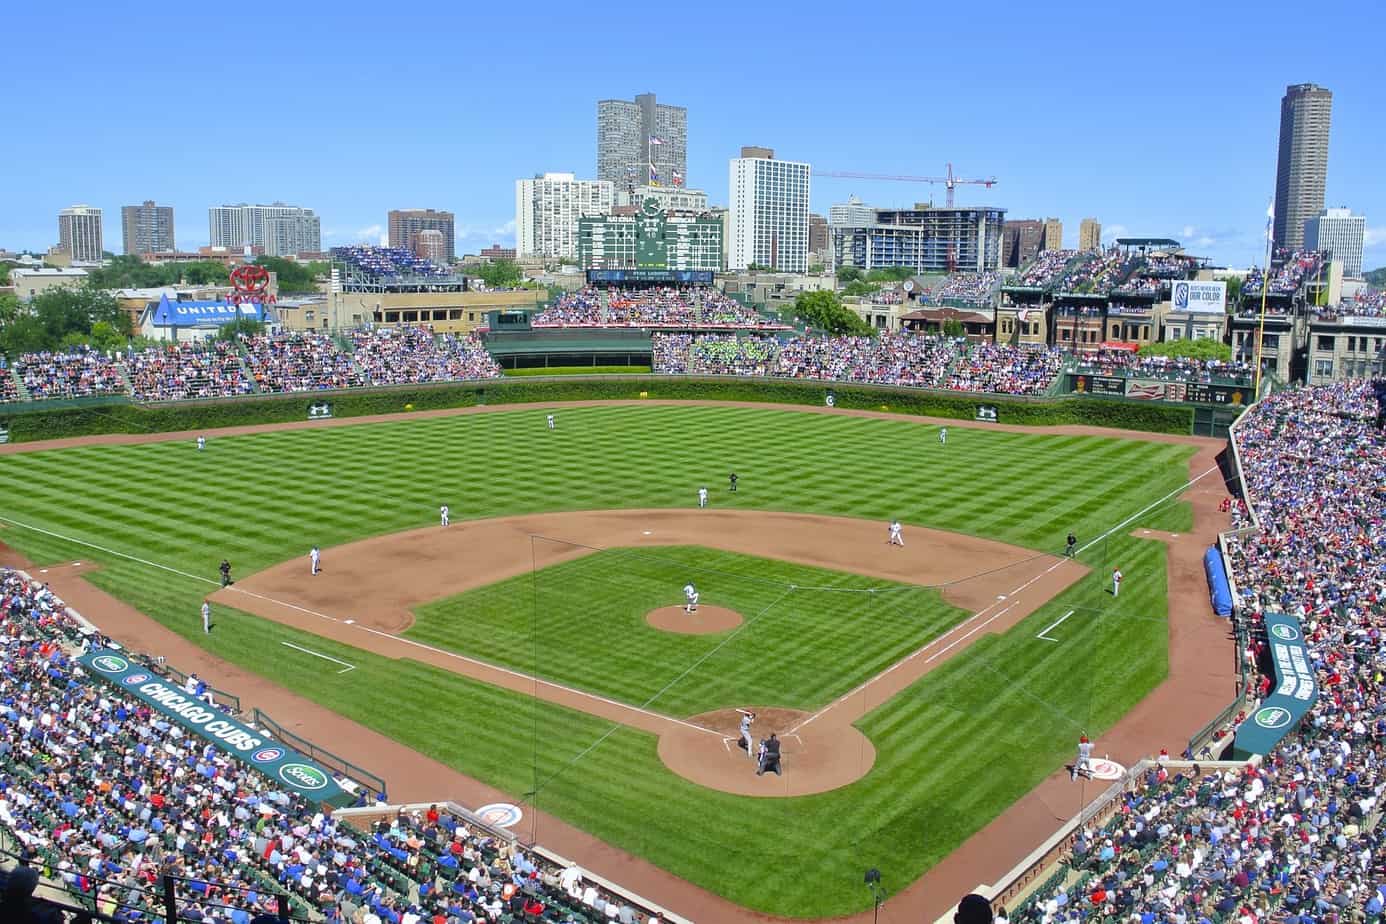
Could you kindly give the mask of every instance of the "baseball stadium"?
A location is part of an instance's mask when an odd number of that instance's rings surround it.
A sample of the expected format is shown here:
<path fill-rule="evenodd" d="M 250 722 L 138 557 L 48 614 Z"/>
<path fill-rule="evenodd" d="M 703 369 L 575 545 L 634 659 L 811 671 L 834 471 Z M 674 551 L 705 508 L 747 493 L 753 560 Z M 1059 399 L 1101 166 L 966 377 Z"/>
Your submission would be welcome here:
<path fill-rule="evenodd" d="M 0 839 L 9 878 L 69 920 L 247 922 L 258 915 L 324 922 L 948 920 L 962 895 L 980 893 L 1001 920 L 1325 920 L 1328 913 L 1380 916 L 1381 645 L 1386 595 L 1386 395 L 1367 378 L 1296 389 L 1121 358 L 903 334 L 834 339 L 804 333 L 708 289 L 630 284 L 618 292 L 568 294 L 530 319 L 528 355 L 580 355 L 583 333 L 649 359 L 650 375 L 506 376 L 485 335 L 405 326 L 330 333 L 276 331 L 113 356 L 85 351 L 11 358 L 0 411 L 0 623 L 7 651 L 1 680 Z"/>

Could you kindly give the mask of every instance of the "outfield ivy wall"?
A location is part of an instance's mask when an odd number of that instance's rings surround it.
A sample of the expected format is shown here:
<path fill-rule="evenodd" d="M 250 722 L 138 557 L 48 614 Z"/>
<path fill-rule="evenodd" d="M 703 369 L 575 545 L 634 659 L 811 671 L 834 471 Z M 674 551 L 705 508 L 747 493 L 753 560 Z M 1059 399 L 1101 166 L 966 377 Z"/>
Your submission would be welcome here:
<path fill-rule="evenodd" d="M 10 441 L 25 442 L 99 434 L 169 432 L 306 420 L 310 403 L 330 402 L 333 417 L 344 418 L 405 412 L 407 404 L 414 411 L 533 402 L 630 399 L 719 400 L 821 406 L 831 391 L 837 407 L 973 420 L 979 405 L 995 406 L 1000 423 L 1032 425 L 1077 424 L 1162 433 L 1190 434 L 1195 421 L 1192 406 L 1093 398 L 1031 398 L 879 386 L 791 380 L 675 376 L 566 376 L 554 378 L 532 377 L 420 386 L 405 386 L 153 404 L 109 403 L 57 407 L 14 405 L 0 409 L 0 423 L 8 425 Z"/>

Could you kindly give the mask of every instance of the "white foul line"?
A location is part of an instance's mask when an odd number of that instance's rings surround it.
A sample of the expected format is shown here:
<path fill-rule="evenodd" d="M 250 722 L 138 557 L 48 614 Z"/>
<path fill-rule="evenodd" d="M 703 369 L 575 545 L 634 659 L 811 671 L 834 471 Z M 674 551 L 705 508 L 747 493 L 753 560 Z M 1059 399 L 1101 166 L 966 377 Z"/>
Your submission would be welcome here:
<path fill-rule="evenodd" d="M 1036 638 L 1058 643 L 1059 639 L 1054 639 L 1047 636 L 1048 632 L 1059 625 L 1074 614 L 1075 610 L 1071 609 L 1063 616 L 1037 634 Z"/>
<path fill-rule="evenodd" d="M 281 641 L 281 645 L 339 664 L 344 665 L 344 669 L 336 672 L 338 674 L 343 674 L 356 668 L 356 665 L 319 653 L 287 641 Z"/>

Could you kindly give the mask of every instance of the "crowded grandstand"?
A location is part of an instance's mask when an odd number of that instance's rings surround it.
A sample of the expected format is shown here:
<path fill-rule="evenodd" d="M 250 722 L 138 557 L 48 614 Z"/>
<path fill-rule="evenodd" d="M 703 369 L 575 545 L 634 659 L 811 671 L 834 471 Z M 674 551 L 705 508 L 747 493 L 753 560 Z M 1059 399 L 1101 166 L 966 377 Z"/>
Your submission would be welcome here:
<path fill-rule="evenodd" d="M 698 286 L 656 286 L 600 289 L 588 287 L 576 292 L 562 294 L 553 304 L 534 316 L 530 322 L 534 328 L 637 327 L 711 329 L 786 329 L 785 325 L 768 318 L 714 288 Z"/>

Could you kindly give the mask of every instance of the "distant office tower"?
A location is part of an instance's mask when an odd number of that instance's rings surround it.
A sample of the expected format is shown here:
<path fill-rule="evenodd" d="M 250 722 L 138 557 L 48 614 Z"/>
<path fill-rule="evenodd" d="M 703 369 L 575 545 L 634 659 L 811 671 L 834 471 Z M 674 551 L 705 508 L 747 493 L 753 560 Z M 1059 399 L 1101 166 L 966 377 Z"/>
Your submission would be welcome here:
<path fill-rule="evenodd" d="M 1094 218 L 1083 218 L 1080 223 L 1079 236 L 1079 251 L 1086 251 L 1099 250 L 1101 246 L 1101 224 Z"/>
<path fill-rule="evenodd" d="M 1002 266 L 1016 268 L 1023 266 L 1036 256 L 1041 249 L 1044 242 L 1045 225 L 1041 220 L 1030 219 L 1005 221 L 1003 226 L 1002 249 Z"/>
<path fill-rule="evenodd" d="M 388 212 L 388 237 L 390 246 L 395 247 L 412 249 L 413 235 L 420 231 L 431 230 L 440 232 L 444 241 L 443 259 L 435 261 L 441 264 L 450 263 L 455 257 L 455 223 L 453 213 L 446 211 L 436 211 L 432 209 L 403 209 Z"/>
<path fill-rule="evenodd" d="M 172 206 L 157 206 L 153 200 L 145 200 L 142 205 L 125 206 L 121 208 L 123 248 L 125 254 L 134 255 L 175 251 L 174 218 Z"/>
<path fill-rule="evenodd" d="M 1365 216 L 1353 215 L 1349 208 L 1327 208 L 1305 222 L 1304 233 L 1304 248 L 1312 250 L 1329 251 L 1332 259 L 1342 263 L 1344 277 L 1354 279 L 1360 278 L 1362 273 L 1362 260 L 1365 232 Z"/>
<path fill-rule="evenodd" d="M 1045 218 L 1044 223 L 1044 242 L 1042 250 L 1063 250 L 1063 230 L 1062 221 L 1057 218 Z"/>
<path fill-rule="evenodd" d="M 752 264 L 767 266 L 777 271 L 801 273 L 807 270 L 808 238 L 808 211 L 810 191 L 810 167 L 809 163 L 775 160 L 770 149 L 743 148 L 741 157 L 729 161 L 729 206 L 731 217 L 730 269 L 741 270 Z"/>
<path fill-rule="evenodd" d="M 658 104 L 654 94 L 640 94 L 633 101 L 603 100 L 597 103 L 597 179 L 611 182 L 617 190 L 647 185 L 687 186 L 687 111 L 685 107 Z"/>
<path fill-rule="evenodd" d="M 1332 99 L 1332 92 L 1313 84 L 1289 85 L 1282 99 L 1276 184 L 1273 239 L 1276 246 L 1295 250 L 1303 247 L 1305 222 L 1317 215 L 1324 207 Z"/>
<path fill-rule="evenodd" d="M 579 218 L 611 214 L 614 204 L 614 185 L 606 180 L 579 180 L 571 173 L 546 173 L 541 176 L 516 181 L 516 250 L 519 257 L 544 257 L 554 259 L 576 259 L 578 252 L 578 222 Z"/>
<path fill-rule="evenodd" d="M 103 254 L 102 209 L 83 205 L 76 205 L 60 211 L 58 216 L 59 234 L 59 245 L 68 255 L 72 262 L 99 263 Z"/>
<path fill-rule="evenodd" d="M 436 265 L 444 266 L 451 262 L 447 256 L 446 249 L 446 240 L 443 232 L 433 229 L 424 229 L 413 233 L 410 237 L 408 247 L 417 257 L 428 260 Z M 395 247 L 393 237 L 390 244 Z"/>
<path fill-rule="evenodd" d="M 321 252 L 320 219 L 312 210 L 277 202 L 270 205 L 229 205 L 209 208 L 209 234 L 211 246 L 240 250 L 247 244 L 263 248 L 266 255 L 285 256 L 308 252 Z"/>
<path fill-rule="evenodd" d="M 831 205 L 829 211 L 829 227 L 865 227 L 875 222 L 875 210 L 871 207 L 865 205 L 855 196 L 849 196 L 847 202 Z"/>
<path fill-rule="evenodd" d="M 824 216 L 816 214 L 809 214 L 808 249 L 810 254 L 825 255 L 829 247 L 829 230 L 828 221 Z"/>

